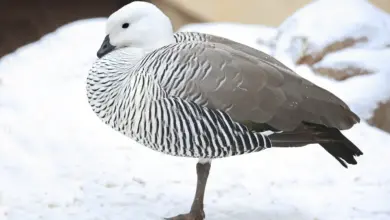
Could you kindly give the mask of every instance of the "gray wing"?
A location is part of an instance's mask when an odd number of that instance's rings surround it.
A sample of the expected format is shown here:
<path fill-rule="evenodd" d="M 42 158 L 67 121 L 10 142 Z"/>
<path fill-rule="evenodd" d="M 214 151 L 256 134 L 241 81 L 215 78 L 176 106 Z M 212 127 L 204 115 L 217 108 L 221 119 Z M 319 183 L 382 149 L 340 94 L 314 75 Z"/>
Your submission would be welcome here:
<path fill-rule="evenodd" d="M 297 75 L 296 73 L 279 61 L 271 56 L 263 52 L 243 44 L 221 37 L 209 34 L 200 33 L 196 32 L 178 32 L 174 34 L 174 36 L 177 43 L 190 42 L 208 42 L 222 44 L 227 45 L 232 48 L 236 50 L 242 51 L 248 55 L 255 57 L 262 60 L 262 62 L 266 63 L 286 73 L 291 73 L 289 74 Z"/>
<path fill-rule="evenodd" d="M 360 120 L 348 107 L 345 103 L 329 92 L 315 85 L 299 76 L 279 62 L 265 54 L 235 42 L 224 39 L 220 41 L 183 41 L 158 49 L 145 59 L 154 59 L 146 71 L 153 76 L 160 86 L 168 95 L 178 97 L 212 109 L 224 110 L 233 120 L 244 123 L 266 124 L 278 130 L 287 131 L 295 130 L 303 121 L 342 129 L 347 129 Z"/>

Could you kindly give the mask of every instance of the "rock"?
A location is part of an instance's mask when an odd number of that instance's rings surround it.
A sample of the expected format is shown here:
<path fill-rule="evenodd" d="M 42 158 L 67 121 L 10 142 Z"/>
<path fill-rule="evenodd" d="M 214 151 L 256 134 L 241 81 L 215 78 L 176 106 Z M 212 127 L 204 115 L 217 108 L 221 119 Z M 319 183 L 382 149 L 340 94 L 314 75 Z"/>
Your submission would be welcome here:
<path fill-rule="evenodd" d="M 328 54 L 352 47 L 359 43 L 365 43 L 368 41 L 367 37 L 361 37 L 359 38 L 347 38 L 340 41 L 336 41 L 330 44 L 321 50 L 317 51 L 318 52 L 309 53 L 305 55 L 303 55 L 297 60 L 296 61 L 297 64 L 303 64 L 312 65 L 320 61 Z"/>
<path fill-rule="evenodd" d="M 368 123 L 374 126 L 390 133 L 390 100 L 389 100 L 386 102 L 379 103 L 379 104 L 376 110 L 374 111 L 373 116 L 372 118 L 368 120 Z"/>
<path fill-rule="evenodd" d="M 328 67 L 326 68 L 322 67 L 313 69 L 315 73 L 341 81 L 345 80 L 351 77 L 362 75 L 365 75 L 374 73 L 374 71 L 363 68 L 356 67 L 352 66 L 344 68 L 339 69 Z"/>

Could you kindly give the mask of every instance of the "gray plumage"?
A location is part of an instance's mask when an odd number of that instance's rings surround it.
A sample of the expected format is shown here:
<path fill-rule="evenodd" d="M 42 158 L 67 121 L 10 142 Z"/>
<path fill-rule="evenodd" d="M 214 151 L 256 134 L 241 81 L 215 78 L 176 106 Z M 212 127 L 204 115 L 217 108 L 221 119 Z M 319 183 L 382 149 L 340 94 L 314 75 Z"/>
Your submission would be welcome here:
<path fill-rule="evenodd" d="M 345 103 L 329 92 L 302 78 L 277 60 L 266 54 L 252 48 L 224 38 L 205 34 L 185 32 L 174 34 L 175 42 L 152 51 L 145 55 L 138 55 L 125 48 L 112 51 L 94 63 L 87 80 L 87 91 L 89 103 L 96 114 L 107 124 L 116 130 L 155 150 L 172 155 L 202 158 L 216 158 L 237 155 L 259 151 L 271 147 L 296 147 L 318 142 L 344 166 L 348 163 L 356 164 L 354 157 L 363 153 L 338 131 L 349 128 L 359 121 L 358 116 L 351 111 Z"/>

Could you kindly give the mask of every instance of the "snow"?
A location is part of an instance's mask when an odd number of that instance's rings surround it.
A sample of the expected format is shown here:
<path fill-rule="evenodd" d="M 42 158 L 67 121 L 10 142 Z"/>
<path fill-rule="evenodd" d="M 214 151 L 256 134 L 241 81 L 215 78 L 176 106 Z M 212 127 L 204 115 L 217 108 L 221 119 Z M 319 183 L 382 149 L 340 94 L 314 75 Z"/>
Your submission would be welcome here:
<path fill-rule="evenodd" d="M 298 10 L 291 16 L 282 23 L 278 29 L 278 33 L 275 39 L 277 47 L 274 56 L 281 56 L 286 54 L 293 59 L 294 62 L 304 55 L 317 53 L 330 44 L 348 38 L 358 39 L 363 37 L 367 37 L 368 41 L 363 43 L 359 43 L 354 46 L 356 48 L 368 48 L 373 49 L 382 48 L 390 44 L 390 15 L 373 5 L 367 0 L 318 0 L 310 3 Z"/>
<path fill-rule="evenodd" d="M 103 124 L 93 113 L 87 103 L 85 92 L 85 81 L 87 73 L 104 36 L 105 19 L 91 19 L 71 23 L 46 36 L 39 41 L 26 46 L 0 60 L 0 220 L 62 219 L 89 220 L 119 220 L 132 219 L 153 220 L 171 216 L 188 211 L 192 202 L 196 178 L 195 168 L 196 160 L 169 156 L 150 150 L 119 134 Z M 325 151 L 316 145 L 293 149 L 269 149 L 260 153 L 217 160 L 213 161 L 205 198 L 205 211 L 208 220 L 258 219 L 335 220 L 357 219 L 362 220 L 384 220 L 390 218 L 390 175 L 388 171 L 390 162 L 383 157 L 390 154 L 390 135 L 363 122 L 343 133 L 366 154 L 358 158 L 358 165 L 345 169 Z M 357 111 L 365 108 L 365 99 L 360 99 L 350 91 L 358 89 L 317 76 L 308 67 L 300 66 L 295 69 L 302 75 L 338 94 Z M 219 26 L 218 34 L 229 34 L 232 28 L 226 23 L 224 29 Z M 213 30 L 213 26 L 197 27 L 205 31 Z M 265 28 L 264 36 L 273 35 Z M 256 33 L 256 38 L 263 34 L 259 29 Z M 240 38 L 237 31 L 231 37 Z"/>

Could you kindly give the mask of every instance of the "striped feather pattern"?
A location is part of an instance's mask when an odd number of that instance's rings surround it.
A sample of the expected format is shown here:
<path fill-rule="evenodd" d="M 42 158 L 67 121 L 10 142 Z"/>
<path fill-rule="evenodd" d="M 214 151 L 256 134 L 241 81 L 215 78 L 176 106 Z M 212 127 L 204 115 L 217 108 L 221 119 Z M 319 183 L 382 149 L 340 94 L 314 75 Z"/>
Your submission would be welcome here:
<path fill-rule="evenodd" d="M 194 74 L 207 74 L 211 67 L 206 64 L 199 66 L 197 62 L 190 62 L 196 58 L 196 54 L 189 55 L 184 62 L 171 68 L 168 62 L 175 59 L 178 55 L 177 51 L 181 51 L 183 46 L 190 47 L 195 45 L 197 41 L 205 41 L 204 35 L 176 33 L 175 38 L 176 42 L 193 41 L 193 44 L 179 44 L 167 45 L 164 49 L 156 50 L 146 55 L 135 52 L 130 48 L 117 50 L 105 56 L 96 62 L 90 71 L 87 81 L 87 94 L 89 102 L 94 112 L 109 126 L 144 145 L 160 152 L 176 156 L 203 158 L 218 158 L 254 152 L 271 147 L 270 139 L 261 133 L 252 132 L 245 126 L 235 121 L 224 111 L 208 108 L 204 102 L 200 93 L 193 93 L 183 90 L 183 84 L 191 83 L 191 75 L 177 74 L 183 72 Z M 185 94 L 190 94 L 185 98 L 180 98 Z"/>

